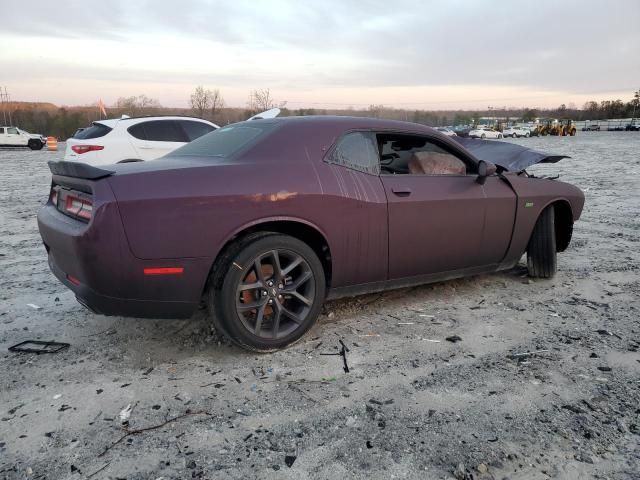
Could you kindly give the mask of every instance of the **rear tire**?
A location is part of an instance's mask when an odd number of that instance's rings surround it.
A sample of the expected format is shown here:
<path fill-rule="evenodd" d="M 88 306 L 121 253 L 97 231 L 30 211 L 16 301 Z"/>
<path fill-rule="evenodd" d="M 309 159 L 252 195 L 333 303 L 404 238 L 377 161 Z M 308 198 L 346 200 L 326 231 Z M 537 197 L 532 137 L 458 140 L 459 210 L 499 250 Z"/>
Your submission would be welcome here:
<path fill-rule="evenodd" d="M 268 352 L 283 348 L 297 341 L 315 324 L 324 301 L 326 288 L 324 270 L 319 258 L 309 246 L 296 238 L 276 233 L 260 233 L 244 238 L 226 251 L 215 266 L 208 299 L 216 328 L 234 343 L 245 349 L 258 352 Z"/>
<path fill-rule="evenodd" d="M 531 277 L 544 278 L 549 278 L 553 277 L 557 270 L 557 255 L 555 229 L 554 208 L 552 204 L 544 210 L 540 215 L 536 223 L 527 248 L 527 260 L 528 272 Z"/>

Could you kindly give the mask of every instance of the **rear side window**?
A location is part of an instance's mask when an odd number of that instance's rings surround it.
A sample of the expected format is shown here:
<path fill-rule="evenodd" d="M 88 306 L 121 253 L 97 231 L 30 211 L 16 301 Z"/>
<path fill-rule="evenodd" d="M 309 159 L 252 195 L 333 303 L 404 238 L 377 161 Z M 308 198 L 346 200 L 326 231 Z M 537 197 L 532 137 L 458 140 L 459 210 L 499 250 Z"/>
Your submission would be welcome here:
<path fill-rule="evenodd" d="M 188 139 L 188 141 L 192 141 L 216 129 L 215 127 L 205 123 L 201 122 L 186 120 L 179 120 L 178 122 L 181 126 Z"/>
<path fill-rule="evenodd" d="M 174 151 L 171 155 L 184 156 L 194 156 L 227 157 L 236 153 L 242 149 L 253 145 L 258 141 L 266 136 L 275 129 L 275 124 L 262 121 L 255 121 L 255 122 L 235 124 L 220 128 L 209 134 L 199 138 L 184 146 Z"/>
<path fill-rule="evenodd" d="M 146 134 L 144 126 L 144 123 L 140 123 L 130 127 L 127 129 L 128 133 L 132 135 L 134 137 L 141 140 L 147 140 Z"/>
<path fill-rule="evenodd" d="M 379 173 L 379 164 L 377 148 L 372 134 L 365 132 L 354 132 L 348 134 L 341 138 L 335 148 L 331 153 L 328 158 L 330 162 L 363 172 L 373 174 Z"/>
<path fill-rule="evenodd" d="M 76 133 L 73 138 L 78 139 L 93 139 L 102 137 L 106 135 L 111 132 L 112 128 L 102 124 L 98 123 L 94 123 L 89 127 L 81 130 Z"/>
<path fill-rule="evenodd" d="M 187 142 L 189 141 L 185 134 L 179 126 L 176 121 L 172 120 L 155 120 L 138 124 L 143 126 L 146 136 L 146 140 L 151 141 L 176 142 Z"/>

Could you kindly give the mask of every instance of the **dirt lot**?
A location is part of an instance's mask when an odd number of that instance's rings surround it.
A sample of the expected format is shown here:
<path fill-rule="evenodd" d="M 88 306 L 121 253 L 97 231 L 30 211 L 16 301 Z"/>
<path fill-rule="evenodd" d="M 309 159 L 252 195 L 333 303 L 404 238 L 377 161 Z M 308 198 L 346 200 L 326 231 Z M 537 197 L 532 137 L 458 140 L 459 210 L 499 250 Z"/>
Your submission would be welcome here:
<path fill-rule="evenodd" d="M 511 271 L 329 303 L 318 325 L 303 341 L 282 353 L 251 355 L 218 339 L 203 315 L 186 321 L 161 321 L 100 317 L 87 312 L 49 271 L 34 219 L 48 192 L 49 174 L 45 161 L 61 157 L 61 153 L 0 150 L 0 478 L 83 479 L 263 478 L 284 479 L 325 478 L 627 479 L 640 478 L 640 188 L 640 133 L 581 133 L 575 138 L 521 139 L 520 143 L 573 156 L 556 165 L 536 168 L 535 173 L 556 173 L 586 191 L 586 207 L 569 250 L 559 256 L 559 273 L 552 281 L 528 280 L 523 264 Z M 50 355 L 8 353 L 7 347 L 26 339 L 58 340 L 72 344 L 67 351 Z M 127 427 L 131 430 L 166 425 L 126 436 L 118 414 L 129 405 L 133 408 Z M 344 373 L 338 351 L 340 339 L 348 346 L 349 373 Z M 462 338 L 455 344 L 444 339 L 454 334 Z"/>

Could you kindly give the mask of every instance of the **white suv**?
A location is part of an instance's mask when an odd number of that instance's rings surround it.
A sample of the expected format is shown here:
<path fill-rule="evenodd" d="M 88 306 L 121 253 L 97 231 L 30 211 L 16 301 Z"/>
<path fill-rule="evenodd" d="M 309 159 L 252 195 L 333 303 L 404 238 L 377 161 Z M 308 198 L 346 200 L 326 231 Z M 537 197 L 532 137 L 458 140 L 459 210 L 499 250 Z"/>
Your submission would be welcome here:
<path fill-rule="evenodd" d="M 506 137 L 510 137 L 514 138 L 519 137 L 530 137 L 530 131 L 526 128 L 518 126 L 513 126 L 507 128 L 503 130 L 503 135 Z"/>
<path fill-rule="evenodd" d="M 10 126 L 6 126 L 4 127 L 0 127 L 0 146 L 5 147 L 28 147 L 32 150 L 41 150 L 46 143 L 46 138 L 41 135 L 29 133 L 16 127 Z"/>
<path fill-rule="evenodd" d="M 218 126 L 208 121 L 198 118 L 174 116 L 129 118 L 125 116 L 120 119 L 101 120 L 93 122 L 91 126 L 80 130 L 71 138 L 67 140 L 64 160 L 87 163 L 93 165 L 103 165 L 131 161 L 144 161 L 153 160 L 163 156 L 185 144 L 218 128 Z"/>

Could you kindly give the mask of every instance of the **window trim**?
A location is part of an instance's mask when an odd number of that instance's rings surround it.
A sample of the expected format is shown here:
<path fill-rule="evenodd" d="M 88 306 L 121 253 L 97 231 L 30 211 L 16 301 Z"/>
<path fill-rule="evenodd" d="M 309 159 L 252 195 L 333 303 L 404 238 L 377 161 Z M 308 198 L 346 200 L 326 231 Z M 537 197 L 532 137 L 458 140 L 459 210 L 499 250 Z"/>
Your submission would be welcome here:
<path fill-rule="evenodd" d="M 380 154 L 375 136 L 377 131 L 370 129 L 351 129 L 345 131 L 339 136 L 335 140 L 331 146 L 326 151 L 322 159 L 322 161 L 330 165 L 334 165 L 345 168 L 349 170 L 368 175 L 376 176 L 380 176 L 381 169 L 380 168 Z M 345 165 L 331 161 L 330 158 L 342 140 L 347 136 L 354 133 L 361 133 L 366 135 L 373 143 L 375 150 L 377 153 L 377 172 L 373 173 L 364 171 Z"/>
<path fill-rule="evenodd" d="M 167 119 L 157 119 L 155 118 L 142 121 L 128 127 L 127 132 L 131 135 L 128 131 L 128 128 L 131 128 L 137 125 L 141 125 L 144 130 L 146 138 L 145 140 L 140 139 L 134 136 L 138 140 L 149 142 L 174 143 L 180 143 L 185 144 L 190 142 L 186 133 L 180 124 L 178 124 L 176 120 L 171 118 Z M 183 140 L 166 140 L 150 139 L 148 133 L 146 124 L 152 124 L 153 123 L 172 123 L 174 128 L 176 132 L 184 136 Z"/>
<path fill-rule="evenodd" d="M 373 130 L 374 135 L 382 134 L 393 135 L 407 135 L 426 138 L 431 143 L 435 145 L 463 161 L 468 169 L 471 164 L 476 171 L 465 175 L 453 174 L 442 174 L 438 175 L 422 174 L 400 174 L 384 173 L 380 167 L 380 158 L 381 152 L 378 151 L 379 163 L 379 176 L 392 177 L 404 176 L 423 177 L 457 177 L 466 178 L 472 176 L 477 176 L 478 160 L 467 154 L 466 152 L 444 142 L 428 133 L 417 133 L 412 131 L 392 130 L 381 129 L 379 130 Z M 378 143 L 376 137 L 376 149 L 378 149 Z"/>

